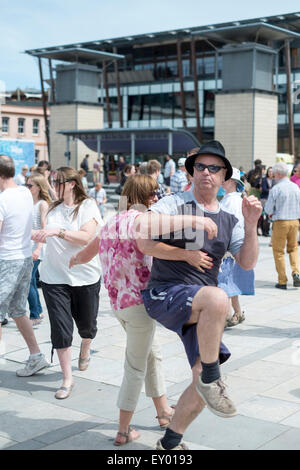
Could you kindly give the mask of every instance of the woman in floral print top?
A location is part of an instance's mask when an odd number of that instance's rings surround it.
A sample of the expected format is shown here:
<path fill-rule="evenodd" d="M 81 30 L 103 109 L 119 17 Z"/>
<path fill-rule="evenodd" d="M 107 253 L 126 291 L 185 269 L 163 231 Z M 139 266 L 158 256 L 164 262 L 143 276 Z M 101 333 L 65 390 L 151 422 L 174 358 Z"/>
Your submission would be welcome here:
<path fill-rule="evenodd" d="M 155 323 L 147 314 L 139 291 L 146 288 L 150 275 L 152 257 L 143 254 L 138 248 L 136 229 L 137 218 L 152 204 L 157 201 L 157 182 L 151 177 L 147 175 L 134 175 L 129 178 L 125 184 L 120 201 L 120 209 L 123 204 L 125 209 L 112 217 L 101 230 L 100 234 L 84 249 L 71 258 L 70 267 L 87 262 L 99 252 L 100 259 L 103 270 L 104 282 L 109 294 L 111 305 L 114 313 L 126 331 L 127 339 L 123 380 L 120 390 L 117 404 L 120 410 L 119 429 L 114 444 L 119 446 L 137 439 L 140 434 L 129 426 L 144 382 L 147 396 L 152 397 L 157 413 L 157 417 L 161 427 L 165 427 L 170 423 L 174 410 L 168 404 L 165 393 L 165 386 L 162 371 L 162 358 L 160 347 L 154 338 Z M 169 245 L 165 245 L 167 253 L 170 249 Z"/>

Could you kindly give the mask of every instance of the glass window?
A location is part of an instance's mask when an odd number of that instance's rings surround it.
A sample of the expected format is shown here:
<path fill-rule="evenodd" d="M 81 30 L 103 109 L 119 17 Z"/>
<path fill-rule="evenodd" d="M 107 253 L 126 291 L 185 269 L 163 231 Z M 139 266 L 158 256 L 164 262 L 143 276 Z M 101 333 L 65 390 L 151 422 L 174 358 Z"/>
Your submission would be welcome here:
<path fill-rule="evenodd" d="M 215 72 L 215 58 L 214 56 L 210 56 L 208 57 L 204 57 L 204 70 L 205 74 L 214 74 Z"/>
<path fill-rule="evenodd" d="M 7 117 L 2 117 L 2 133 L 8 133 L 9 129 L 9 118 Z"/>
<path fill-rule="evenodd" d="M 205 118 L 208 117 L 213 117 L 214 115 L 214 110 L 215 96 L 213 92 L 211 91 L 205 90 L 204 93 L 204 104 L 203 102 L 204 109 L 203 107 L 204 112 L 203 114 Z"/>
<path fill-rule="evenodd" d="M 182 72 L 184 77 L 190 75 L 190 60 L 188 59 L 183 59 L 182 62 Z"/>
<path fill-rule="evenodd" d="M 299 68 L 300 66 L 300 48 L 291 48 L 291 67 L 294 68 Z"/>
<path fill-rule="evenodd" d="M 24 134 L 25 126 L 25 119 L 23 118 L 18 118 L 18 133 L 20 134 Z"/>
<path fill-rule="evenodd" d="M 32 131 L 33 135 L 38 135 L 39 133 L 39 119 L 33 119 L 33 129 Z"/>
<path fill-rule="evenodd" d="M 117 101 L 117 97 L 110 97 L 109 100 L 110 106 L 110 110 L 111 120 L 114 121 L 119 121 L 118 105 Z M 108 123 L 107 109 L 106 102 L 105 100 L 104 117 L 105 124 L 106 123 Z"/>
<path fill-rule="evenodd" d="M 176 77 L 178 74 L 178 64 L 177 60 L 172 60 L 174 61 L 168 61 L 167 64 L 167 70 L 166 68 L 167 73 L 167 77 Z"/>
<path fill-rule="evenodd" d="M 166 76 L 166 63 L 164 62 L 157 62 L 156 65 L 155 73 L 155 77 L 156 79 L 165 78 Z"/>
<path fill-rule="evenodd" d="M 189 118 L 194 118 L 196 114 L 195 99 L 195 97 L 194 92 L 185 92 L 185 99 L 186 117 Z"/>
<path fill-rule="evenodd" d="M 39 160 L 39 156 L 40 150 L 36 149 L 35 150 L 35 164 L 38 164 Z"/>
<path fill-rule="evenodd" d="M 140 119 L 141 112 L 140 107 L 141 109 L 141 96 L 139 95 L 135 95 L 137 96 L 129 96 L 128 99 L 128 121 L 135 121 Z"/>
<path fill-rule="evenodd" d="M 200 58 L 196 58 L 196 64 L 197 74 L 198 76 L 202 76 L 204 73 L 204 61 L 203 57 L 198 57 Z"/>
<path fill-rule="evenodd" d="M 286 85 L 279 85 L 278 89 L 279 93 L 278 98 L 278 114 L 286 114 L 287 112 L 287 102 Z"/>

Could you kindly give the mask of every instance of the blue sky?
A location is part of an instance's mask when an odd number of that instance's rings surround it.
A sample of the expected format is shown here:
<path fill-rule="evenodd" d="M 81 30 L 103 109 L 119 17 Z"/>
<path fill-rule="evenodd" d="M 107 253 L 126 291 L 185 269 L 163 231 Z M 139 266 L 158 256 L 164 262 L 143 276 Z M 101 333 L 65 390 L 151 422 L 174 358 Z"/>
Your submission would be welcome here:
<path fill-rule="evenodd" d="M 1 30 L 0 53 L 0 80 L 4 81 L 7 90 L 12 90 L 18 87 L 40 87 L 39 80 L 38 66 L 35 59 L 23 53 L 24 50 L 70 43 L 152 32 L 218 23 L 242 19 L 246 19 L 300 11 L 300 0 L 253 0 L 246 2 L 239 0 L 214 0 L 210 2 L 202 0 L 26 0 L 15 0 L 8 2 L 4 0 L 0 0 L 0 24 Z"/>

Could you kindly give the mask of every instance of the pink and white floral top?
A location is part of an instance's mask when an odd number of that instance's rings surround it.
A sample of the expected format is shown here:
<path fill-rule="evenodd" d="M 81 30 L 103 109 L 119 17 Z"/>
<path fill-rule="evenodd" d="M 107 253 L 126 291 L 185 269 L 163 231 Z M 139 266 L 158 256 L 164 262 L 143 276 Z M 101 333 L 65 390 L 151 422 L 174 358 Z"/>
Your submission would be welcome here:
<path fill-rule="evenodd" d="M 141 214 L 139 211 L 132 210 L 122 212 L 111 218 L 101 230 L 100 237 L 99 253 L 105 285 L 108 291 L 112 308 L 117 310 L 144 303 L 143 302 L 140 291 L 146 288 L 150 275 L 152 261 L 152 257 L 145 255 L 139 251 L 134 234 L 134 223 L 137 216 Z"/>

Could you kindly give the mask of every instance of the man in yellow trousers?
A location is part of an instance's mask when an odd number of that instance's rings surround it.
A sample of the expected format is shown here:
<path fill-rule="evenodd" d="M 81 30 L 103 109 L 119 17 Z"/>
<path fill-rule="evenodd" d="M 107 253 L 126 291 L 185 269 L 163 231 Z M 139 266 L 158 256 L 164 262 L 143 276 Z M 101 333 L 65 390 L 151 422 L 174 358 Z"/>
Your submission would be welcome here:
<path fill-rule="evenodd" d="M 278 162 L 272 167 L 277 184 L 270 190 L 268 199 L 265 205 L 264 209 L 267 214 L 272 217 L 273 222 L 272 241 L 273 254 L 276 268 L 278 275 L 278 282 L 274 287 L 286 290 L 288 278 L 287 279 L 285 264 L 285 247 L 287 248 L 292 274 L 294 287 L 300 287 L 300 277 L 298 253 L 298 233 L 300 214 L 300 188 L 288 179 L 288 166 L 283 162 Z"/>

